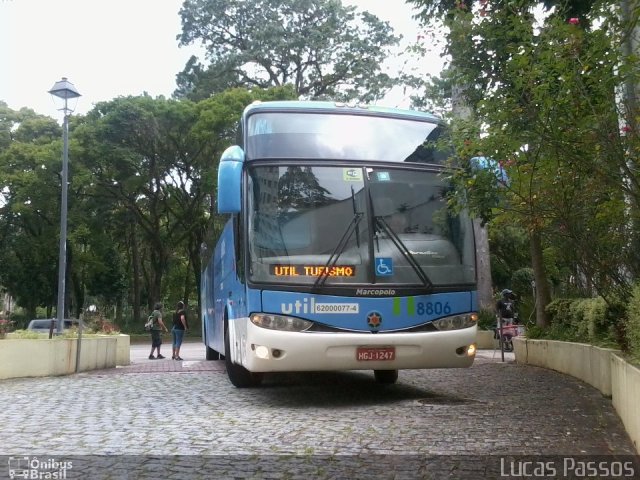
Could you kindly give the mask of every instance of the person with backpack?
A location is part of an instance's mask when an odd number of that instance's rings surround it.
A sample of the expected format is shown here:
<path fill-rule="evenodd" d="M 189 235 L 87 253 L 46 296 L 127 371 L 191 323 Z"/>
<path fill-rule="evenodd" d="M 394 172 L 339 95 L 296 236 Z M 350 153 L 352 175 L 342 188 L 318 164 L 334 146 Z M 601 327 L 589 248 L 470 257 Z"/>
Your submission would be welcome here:
<path fill-rule="evenodd" d="M 515 301 L 516 297 L 513 291 L 509 289 L 504 289 L 501 293 L 501 297 L 498 301 L 496 305 L 496 309 L 501 320 L 503 324 L 510 325 L 514 323 L 515 311 Z"/>
<path fill-rule="evenodd" d="M 185 332 L 188 328 L 187 320 L 184 302 L 180 301 L 176 305 L 176 310 L 173 315 L 173 326 L 172 330 L 173 344 L 173 352 L 172 359 L 177 360 L 184 360 L 179 356 L 181 346 Z"/>
<path fill-rule="evenodd" d="M 149 360 L 158 359 L 162 359 L 166 358 L 160 353 L 160 347 L 162 343 L 162 331 L 168 332 L 168 330 L 164 324 L 162 318 L 162 304 L 158 302 L 154 304 L 154 309 L 150 317 L 152 317 L 152 323 L 150 331 L 152 343 L 151 348 L 151 352 L 149 356 Z M 154 357 L 154 352 L 157 348 L 157 356 Z"/>

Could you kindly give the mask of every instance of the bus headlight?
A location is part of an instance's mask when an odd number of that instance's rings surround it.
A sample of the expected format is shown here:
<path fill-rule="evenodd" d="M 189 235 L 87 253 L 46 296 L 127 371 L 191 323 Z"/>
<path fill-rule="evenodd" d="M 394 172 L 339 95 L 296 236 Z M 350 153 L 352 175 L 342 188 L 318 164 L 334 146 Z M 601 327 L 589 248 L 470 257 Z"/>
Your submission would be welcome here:
<path fill-rule="evenodd" d="M 260 327 L 274 330 L 285 331 L 298 332 L 306 330 L 312 326 L 312 322 L 297 318 L 288 316 L 269 314 L 257 313 L 251 315 L 250 319 L 253 324 Z"/>
<path fill-rule="evenodd" d="M 475 313 L 469 314 L 464 314 L 447 317 L 431 322 L 438 330 L 443 331 L 454 330 L 466 328 L 476 325 L 479 316 Z"/>

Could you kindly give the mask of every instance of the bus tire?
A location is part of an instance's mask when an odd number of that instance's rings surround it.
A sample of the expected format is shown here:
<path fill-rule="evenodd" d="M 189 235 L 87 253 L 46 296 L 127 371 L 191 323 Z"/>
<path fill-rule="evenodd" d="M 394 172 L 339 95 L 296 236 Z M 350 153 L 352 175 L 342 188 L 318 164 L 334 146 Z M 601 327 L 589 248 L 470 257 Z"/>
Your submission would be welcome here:
<path fill-rule="evenodd" d="M 225 333 L 224 337 L 225 351 L 224 360 L 225 358 L 225 365 L 228 377 L 231 382 L 235 387 L 240 388 L 259 386 L 262 381 L 262 374 L 249 372 L 248 370 L 241 365 L 233 363 L 231 359 L 230 348 L 230 343 L 228 327 L 229 326 L 225 325 Z"/>
<path fill-rule="evenodd" d="M 374 370 L 374 374 L 376 382 L 383 384 L 393 384 L 397 381 L 398 377 L 398 370 Z"/>

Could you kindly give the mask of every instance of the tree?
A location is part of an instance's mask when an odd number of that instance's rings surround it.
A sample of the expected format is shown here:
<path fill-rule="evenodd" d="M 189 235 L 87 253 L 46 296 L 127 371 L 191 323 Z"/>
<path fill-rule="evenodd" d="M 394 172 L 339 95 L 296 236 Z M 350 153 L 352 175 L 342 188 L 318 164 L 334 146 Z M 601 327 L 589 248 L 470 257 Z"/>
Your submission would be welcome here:
<path fill-rule="evenodd" d="M 637 178 L 628 166 L 638 163 L 626 153 L 632 151 L 620 133 L 618 120 L 620 116 L 614 94 L 624 78 L 614 73 L 621 62 L 615 44 L 617 19 L 603 10 L 596 11 L 603 24 L 599 28 L 584 29 L 577 19 L 567 23 L 561 16 L 550 16 L 537 34 L 526 14 L 513 7 L 493 10 L 473 27 L 473 45 L 459 46 L 458 57 L 467 59 L 463 73 L 469 85 L 479 123 L 484 124 L 483 139 L 477 135 L 460 142 L 460 150 L 468 157 L 481 153 L 500 160 L 510 180 L 497 189 L 503 201 L 497 205 L 490 196 L 480 197 L 478 193 L 493 190 L 481 185 L 486 179 L 469 169 L 462 182 L 470 196 L 483 205 L 488 217 L 509 215 L 512 222 L 525 228 L 530 235 L 532 265 L 535 275 L 538 298 L 538 325 L 545 325 L 544 306 L 550 301 L 544 256 L 545 249 L 553 245 L 559 259 L 572 266 L 573 280 L 585 278 L 589 286 L 605 296 L 628 291 L 630 275 L 638 271 L 637 257 L 628 241 L 631 223 L 626 212 L 636 210 L 625 207 L 625 192 L 630 201 L 637 205 Z"/>
<path fill-rule="evenodd" d="M 451 64 L 442 81 L 433 82 L 425 88 L 428 94 L 443 89 L 456 104 L 454 93 L 462 88 L 462 94 L 474 115 L 478 114 L 478 109 L 484 106 L 484 113 L 504 107 L 501 119 L 494 115 L 496 134 L 506 124 L 510 124 L 509 132 L 515 132 L 516 138 L 523 140 L 518 127 L 529 130 L 533 122 L 542 121 L 540 117 L 523 116 L 520 123 L 514 114 L 524 111 L 529 106 L 538 107 L 531 104 L 532 96 L 526 89 L 535 91 L 536 85 L 522 86 L 522 67 L 527 81 L 531 81 L 526 75 L 532 55 L 540 45 L 535 35 L 533 7 L 542 6 L 553 13 L 550 18 L 580 25 L 587 31 L 590 24 L 590 16 L 596 18 L 602 11 L 593 14 L 594 6 L 599 4 L 592 0 L 573 0 L 561 3 L 552 1 L 534 2 L 526 0 L 519 2 L 456 0 L 407 0 L 422 10 L 417 16 L 428 25 L 441 20 L 448 29 L 448 52 L 451 56 Z M 527 222 L 526 227 L 530 234 L 531 255 L 537 282 L 538 323 L 546 323 L 544 308 L 550 297 L 548 293 L 543 254 L 543 233 L 538 228 L 542 225 L 538 220 Z M 463 141 L 470 141 L 469 131 L 479 133 L 477 126 L 482 124 L 486 125 L 492 115 L 485 116 L 481 113 L 467 123 L 457 121 Z M 510 89 L 514 90 L 513 95 L 523 94 L 519 99 L 525 105 L 501 103 L 500 96 Z M 513 154 L 518 154 L 518 149 L 536 144 L 535 133 L 524 142 L 509 151 Z M 633 184 L 633 177 L 624 161 L 618 168 L 627 172 L 627 177 Z M 541 76 L 533 81 L 543 85 L 554 74 L 550 72 L 548 77 Z M 613 103 L 613 95 L 603 104 L 606 111 L 611 112 Z M 524 203 L 537 212 L 536 206 L 526 201 L 537 197 L 525 196 Z M 610 124 L 603 130 L 617 139 L 617 132 L 612 133 Z M 608 25 L 615 23 L 608 11 L 602 18 L 609 18 Z M 418 104 L 426 103 L 425 98 L 416 98 Z M 485 149 L 473 142 L 480 152 L 486 153 Z M 569 45 L 575 48 L 577 39 L 573 38 Z M 605 60 L 607 68 L 611 68 L 610 60 Z M 612 175 L 616 182 L 620 180 L 619 175 Z M 519 151 L 521 159 L 528 154 Z M 551 96 L 548 100 L 553 99 L 554 92 L 547 91 Z M 615 86 L 609 85 L 611 95 Z M 611 41 L 606 46 L 615 45 L 615 41 Z M 617 157 L 624 160 L 624 154 Z M 613 78 L 612 69 L 608 74 Z M 614 32 L 621 29 L 613 28 Z"/>
<path fill-rule="evenodd" d="M 184 239 L 184 223 L 192 221 L 191 212 L 197 217 L 203 196 L 199 193 L 189 196 L 199 188 L 198 176 L 200 168 L 211 156 L 210 145 L 216 140 L 213 135 L 206 141 L 195 141 L 192 130 L 199 116 L 195 104 L 187 101 L 180 102 L 143 96 L 123 98 L 98 104 L 87 116 L 87 123 L 76 135 L 83 147 L 85 164 L 95 184 L 92 195 L 109 205 L 112 217 L 120 228 L 114 229 L 111 233 L 121 232 L 120 237 L 114 239 L 131 253 L 130 263 L 146 280 L 147 302 L 149 306 L 162 298 L 162 279 L 169 267 L 173 251 Z M 136 284 L 140 279 L 136 276 L 131 283 Z M 133 299 L 134 307 L 140 299 Z"/>
<path fill-rule="evenodd" d="M 391 47 L 397 45 L 399 38 L 393 35 L 391 27 L 367 12 L 359 13 L 352 7 L 344 7 L 338 0 L 186 0 L 181 8 L 182 32 L 178 37 L 182 46 L 200 42 L 206 50 L 207 65 L 202 65 L 194 55 L 188 62 L 184 70 L 177 77 L 176 96 L 199 100 L 233 87 L 262 88 L 292 85 L 297 95 L 309 99 L 359 100 L 367 103 L 383 96 L 396 81 L 380 71 L 380 66 L 389 53 Z"/>
<path fill-rule="evenodd" d="M 0 206 L 0 265 L 0 282 L 26 310 L 30 317 L 35 318 L 36 307 L 47 306 L 50 312 L 56 300 L 57 276 L 57 252 L 59 230 L 60 152 L 61 129 L 52 119 L 37 115 L 33 111 L 26 109 L 16 112 L 1 104 L 3 146 L 0 150 L 0 171 L 2 199 Z"/>
<path fill-rule="evenodd" d="M 222 152 L 235 141 L 237 121 L 246 106 L 255 100 L 286 99 L 293 97 L 290 87 L 263 91 L 231 90 L 196 103 L 189 100 L 170 100 L 145 96 L 121 98 L 99 104 L 87 115 L 83 126 L 74 133 L 82 149 L 87 202 L 93 205 L 98 216 L 91 215 L 86 224 L 102 238 L 101 226 L 118 250 L 120 255 L 111 255 L 112 259 L 120 258 L 122 263 L 102 262 L 103 277 L 112 279 L 111 287 L 102 293 L 114 296 L 121 282 L 121 273 L 126 270 L 129 280 L 130 301 L 134 309 L 134 321 L 139 322 L 141 298 L 145 298 L 148 306 L 159 300 L 174 302 L 180 299 L 187 301 L 194 287 L 199 302 L 201 263 L 201 248 L 207 238 L 207 229 L 221 229 L 223 222 L 214 210 L 212 199 L 215 195 L 217 178 L 216 167 Z M 110 248 L 98 239 L 93 249 L 94 255 L 108 253 Z M 98 279 L 90 276 L 92 292 L 97 293 Z"/>

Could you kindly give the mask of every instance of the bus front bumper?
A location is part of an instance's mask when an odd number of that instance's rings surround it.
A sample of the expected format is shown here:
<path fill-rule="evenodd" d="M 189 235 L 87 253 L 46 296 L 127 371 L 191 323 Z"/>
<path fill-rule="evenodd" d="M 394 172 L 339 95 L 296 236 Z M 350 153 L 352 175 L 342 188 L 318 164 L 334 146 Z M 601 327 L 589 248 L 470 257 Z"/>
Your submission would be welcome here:
<path fill-rule="evenodd" d="M 472 366 L 475 356 L 476 326 L 459 330 L 431 332 L 395 333 L 354 333 L 350 332 L 330 333 L 306 332 L 289 332 L 266 329 L 256 326 L 247 319 L 237 319 L 229 324 L 232 329 L 232 359 L 252 372 L 352 370 L 387 370 L 441 368 L 462 368 Z"/>

